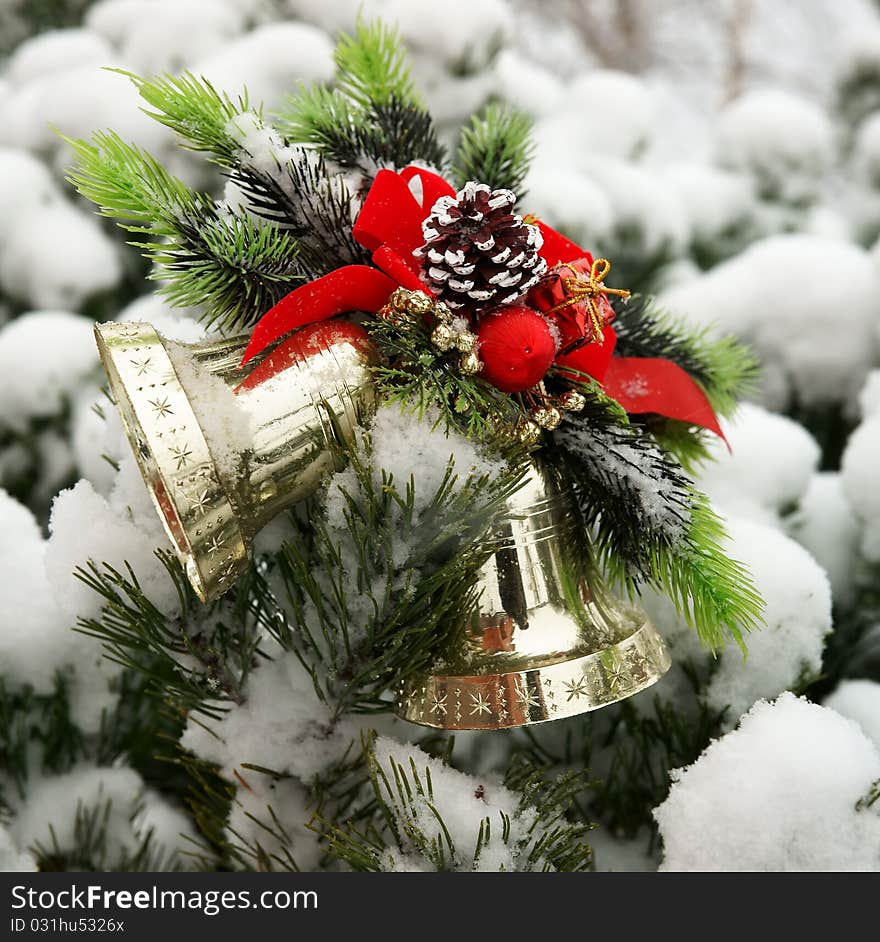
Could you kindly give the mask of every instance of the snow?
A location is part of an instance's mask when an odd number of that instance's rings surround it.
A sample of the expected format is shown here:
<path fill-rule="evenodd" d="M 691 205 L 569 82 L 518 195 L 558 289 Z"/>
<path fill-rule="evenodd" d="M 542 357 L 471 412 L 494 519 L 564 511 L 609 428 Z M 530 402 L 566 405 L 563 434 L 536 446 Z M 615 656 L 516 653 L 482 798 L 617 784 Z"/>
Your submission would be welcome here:
<path fill-rule="evenodd" d="M 90 389 L 85 389 L 74 398 L 71 425 L 71 446 L 75 465 L 80 475 L 91 483 L 97 492 L 108 497 L 116 478 L 116 471 L 108 459 L 118 462 L 131 451 L 123 433 L 119 414 L 113 403 L 103 392 L 97 393 Z"/>
<path fill-rule="evenodd" d="M 604 828 L 600 827 L 588 834 L 588 839 L 593 851 L 596 872 L 656 872 L 658 861 L 647 851 L 648 843 L 647 834 L 641 834 L 637 839 L 629 840 L 617 838 Z"/>
<path fill-rule="evenodd" d="M 95 130 L 114 129 L 123 140 L 131 141 L 157 156 L 168 150 L 173 140 L 171 132 L 144 114 L 135 88 L 125 76 L 90 65 L 80 65 L 54 70 L 35 77 L 17 88 L 15 94 L 0 100 L 0 143 L 22 147 L 46 157 L 51 165 L 59 169 L 70 163 L 70 150 L 54 130 L 75 138 L 89 138 Z M 125 66 L 119 59 L 103 62 L 103 66 Z"/>
<path fill-rule="evenodd" d="M 360 5 L 363 17 L 380 16 L 387 22 L 396 26 L 405 42 L 418 56 L 419 52 L 438 58 L 448 68 L 464 61 L 472 70 L 487 64 L 494 49 L 511 35 L 512 27 L 510 4 L 504 0 L 481 0 L 477 4 L 470 0 L 447 0 L 441 5 L 413 3 L 408 0 L 375 0 Z M 467 23 L 467 39 L 462 43 L 462 23 Z M 349 8 L 359 9 L 352 3 Z"/>
<path fill-rule="evenodd" d="M 821 180 L 830 167 L 834 148 L 834 130 L 824 111 L 810 100 L 780 89 L 765 89 L 752 91 L 733 101 L 719 116 L 715 149 L 716 159 L 721 167 L 749 173 L 761 198 L 798 206 L 807 205 L 815 200 L 819 192 Z"/>
<path fill-rule="evenodd" d="M 687 215 L 681 200 L 655 174 L 636 165 L 610 159 L 584 157 L 581 161 L 582 170 L 603 190 L 611 205 L 615 228 L 610 248 L 623 241 L 629 250 L 643 257 L 672 258 L 683 252 L 690 238 Z M 600 242 L 595 248 L 606 251 Z M 543 143 L 538 152 L 543 151 Z"/>
<path fill-rule="evenodd" d="M 832 595 L 837 605 L 846 606 L 853 600 L 859 543 L 859 525 L 844 491 L 841 475 L 835 472 L 821 472 L 813 475 L 796 511 L 786 522 L 787 532 L 809 551 L 827 573 L 832 590 Z"/>
<path fill-rule="evenodd" d="M 862 182 L 870 188 L 876 190 L 880 185 L 880 115 L 874 114 L 865 121 L 860 127 L 854 144 L 853 161 L 854 166 Z"/>
<path fill-rule="evenodd" d="M 57 629 L 58 613 L 44 571 L 44 543 L 38 524 L 29 510 L 18 503 L 4 491 L 0 490 L 0 531 L 4 535 L 0 545 L 0 562 L 6 575 L 0 588 L 0 611 L 17 613 L 15 618 L 4 618 L 0 639 L 0 659 L 6 671 L 19 683 L 32 686 L 37 693 L 51 693 L 57 661 L 51 656 L 59 640 Z"/>
<path fill-rule="evenodd" d="M 820 457 L 819 446 L 804 427 L 784 416 L 772 413 L 755 404 L 743 403 L 731 420 L 722 420 L 722 428 L 730 446 L 729 450 L 720 439 L 715 438 L 708 444 L 712 460 L 703 464 L 695 477 L 697 485 L 718 505 L 728 510 L 770 522 L 794 507 L 805 493 Z"/>
<path fill-rule="evenodd" d="M 62 672 L 68 682 L 73 720 L 87 733 L 100 729 L 102 712 L 113 707 L 118 697 L 111 687 L 121 668 L 104 658 L 98 642 L 84 639 L 73 631 L 78 612 L 65 603 L 81 585 L 72 576 L 73 564 L 86 561 L 78 555 L 63 568 L 64 581 L 52 580 L 47 570 L 47 546 L 33 517 L 28 510 L 0 490 L 0 531 L 4 536 L 0 549 L 0 562 L 8 575 L 0 589 L 0 611 L 17 613 L 15 618 L 6 620 L 0 633 L 0 660 L 8 669 L 15 684 L 29 685 L 37 694 L 52 693 L 56 672 Z M 72 543 L 81 542 L 97 521 L 85 517 L 78 521 L 79 529 L 68 536 Z M 80 594 L 93 611 L 98 597 L 83 588 Z"/>
<path fill-rule="evenodd" d="M 705 697 L 710 706 L 719 710 L 729 706 L 726 722 L 731 724 L 759 698 L 772 697 L 807 680 L 816 678 L 821 670 L 824 638 L 832 629 L 830 586 L 826 574 L 809 553 L 780 531 L 743 519 L 728 519 L 727 527 L 730 538 L 730 556 L 744 563 L 765 603 L 762 627 L 746 637 L 748 656 L 744 659 L 736 648 L 728 647 L 722 654 L 706 690 Z"/>
<path fill-rule="evenodd" d="M 143 590 L 160 611 L 170 614 L 177 610 L 177 593 L 164 567 L 154 555 L 155 548 L 170 548 L 132 455 L 123 461 L 122 470 L 108 499 L 104 498 L 86 481 L 82 480 L 56 497 L 52 507 L 46 562 L 47 574 L 61 610 L 73 621 L 77 617 L 94 617 L 100 613 L 101 597 L 72 576 L 74 569 L 92 559 L 99 565 L 106 563 L 124 573 L 126 561 L 133 567 Z"/>
<path fill-rule="evenodd" d="M 135 322 L 150 323 L 164 338 L 181 343 L 196 343 L 212 337 L 205 327 L 196 320 L 196 312 L 188 308 L 171 307 L 160 296 L 151 293 L 139 297 L 124 307 L 115 319 L 119 322 Z"/>
<path fill-rule="evenodd" d="M 546 158 L 533 164 L 524 184 L 524 205 L 543 222 L 564 233 L 581 245 L 588 246 L 610 242 L 615 218 L 611 204 L 603 189 L 586 174 L 557 165 Z"/>
<path fill-rule="evenodd" d="M 58 70 L 64 70 L 80 66 L 102 67 L 112 61 L 113 53 L 109 44 L 98 34 L 88 29 L 78 28 L 50 30 L 30 38 L 20 44 L 6 62 L 5 77 L 15 85 L 21 85 L 31 80 Z"/>
<path fill-rule="evenodd" d="M 373 759 L 391 784 L 395 782 L 392 762 L 402 766 L 409 774 L 411 756 L 423 784 L 429 774 L 433 793 L 431 800 L 416 793 L 406 815 L 395 814 L 399 831 L 405 833 L 407 818 L 411 815 L 416 825 L 430 837 L 441 833 L 431 804 L 442 819 L 455 852 L 453 869 L 483 872 L 511 871 L 519 869 L 517 847 L 527 839 L 529 826 L 534 822 L 534 813 L 530 808 L 518 813 L 519 797 L 503 786 L 495 776 L 473 777 L 452 768 L 412 747 L 383 736 L 376 739 L 372 751 Z M 425 865 L 422 856 L 414 846 L 402 848 L 402 855 L 391 858 L 392 868 L 399 870 L 419 870 Z M 473 868 L 471 862 L 481 821 L 489 818 L 491 826 L 491 837 Z M 510 836 L 506 843 L 502 840 L 501 813 L 510 817 Z M 396 797 L 393 784 L 390 797 Z"/>
<path fill-rule="evenodd" d="M 374 417 L 371 427 L 373 462 L 378 484 L 381 469 L 387 472 L 400 492 L 404 492 L 409 480 L 413 480 L 417 506 L 423 506 L 432 500 L 444 477 L 450 458 L 453 462 L 458 487 L 463 486 L 469 477 L 493 476 L 499 467 L 497 462 L 472 441 L 436 423 L 440 414 L 428 412 L 421 418 L 410 412 L 404 412 L 396 403 L 379 407 Z"/>
<path fill-rule="evenodd" d="M 29 852 L 20 850 L 15 844 L 9 830 L 0 822 L 0 872 L 33 872 L 37 870 L 36 860 Z"/>
<path fill-rule="evenodd" d="M 858 426 L 848 440 L 841 462 L 841 478 L 844 491 L 861 526 L 861 551 L 870 562 L 880 561 L 880 491 L 877 487 L 877 469 L 880 464 L 880 414 L 874 414 Z"/>
<path fill-rule="evenodd" d="M 754 346 L 762 361 L 762 399 L 768 408 L 783 410 L 795 396 L 806 407 L 840 402 L 851 406 L 878 354 L 877 320 L 880 315 L 879 277 L 868 253 L 853 244 L 805 235 L 785 235 L 759 240 L 740 254 L 699 277 L 662 293 L 657 300 L 665 308 L 686 315 L 695 326 L 714 326 L 718 331 L 732 333 Z"/>
<path fill-rule="evenodd" d="M 863 387 L 859 395 L 859 407 L 862 418 L 869 418 L 880 413 L 880 370 L 872 370 L 869 374 Z"/>
<path fill-rule="evenodd" d="M 880 871 L 880 815 L 856 809 L 856 804 L 880 775 L 880 754 L 856 724 L 831 710 L 784 693 L 775 703 L 758 702 L 742 720 L 739 728 L 712 743 L 693 765 L 675 772 L 669 797 L 654 811 L 664 846 L 663 871 Z"/>
<path fill-rule="evenodd" d="M 126 856 L 135 853 L 151 827 L 160 824 L 154 831 L 155 850 L 166 855 L 166 862 L 172 862 L 175 851 L 176 826 L 193 833 L 180 814 L 170 816 L 169 811 L 160 807 L 164 802 L 157 796 L 148 796 L 145 810 L 141 810 L 144 783 L 133 769 L 122 767 L 107 768 L 81 765 L 64 774 L 38 779 L 30 784 L 24 801 L 16 807 L 16 814 L 10 826 L 10 832 L 19 846 L 29 847 L 37 844 L 50 850 L 56 846 L 62 853 L 69 852 L 77 845 L 75 827 L 78 810 L 87 813 L 98 808 L 105 836 L 103 862 L 110 870 Z"/>
<path fill-rule="evenodd" d="M 318 700 L 311 679 L 293 653 L 279 652 L 273 660 L 262 662 L 248 674 L 243 703 L 231 706 L 220 721 L 190 718 L 181 740 L 183 747 L 220 766 L 225 775 L 232 778 L 235 770 L 246 763 L 292 775 L 306 783 L 316 774 L 340 758 L 351 740 L 357 737 L 358 726 L 352 718 L 346 718 L 340 723 L 334 723 L 330 708 Z"/>
<path fill-rule="evenodd" d="M 8 222 L 17 220 L 24 211 L 43 204 L 47 204 L 61 199 L 61 194 L 45 165 L 26 151 L 12 147 L 0 147 L 0 218 L 6 220 L 7 224 L 0 229 L 0 253 L 12 240 L 16 230 Z"/>
<path fill-rule="evenodd" d="M 724 720 L 728 728 L 761 697 L 773 697 L 820 673 L 824 640 L 831 629 L 831 598 L 827 575 L 807 551 L 775 526 L 740 516 L 729 516 L 726 520 L 728 556 L 744 564 L 765 604 L 761 627 L 745 636 L 748 653 L 745 659 L 737 647 L 729 644 L 718 656 L 712 656 L 700 644 L 695 633 L 676 612 L 670 600 L 654 591 L 641 593 L 641 602 L 670 648 L 674 666 L 639 705 L 650 711 L 654 692 L 689 712 L 694 699 L 691 685 L 680 669 L 685 661 L 711 668 L 711 676 L 699 697 L 715 711 L 727 710 Z"/>
<path fill-rule="evenodd" d="M 67 312 L 45 310 L 24 315 L 0 329 L 0 424 L 23 433 L 31 420 L 48 417 L 59 413 L 71 398 L 97 371 L 98 357 L 91 325 L 87 320 Z"/>
<path fill-rule="evenodd" d="M 141 74 L 175 73 L 189 66 L 193 61 L 212 54 L 239 34 L 246 23 L 243 11 L 221 0 L 186 0 L 185 4 L 177 0 L 113 0 L 92 5 L 84 20 L 90 28 L 111 42 L 131 69 Z"/>
<path fill-rule="evenodd" d="M 511 105 L 529 114 L 536 116 L 551 112 L 563 104 L 566 99 L 566 91 L 560 79 L 549 70 L 523 57 L 510 49 L 502 49 L 493 63 L 492 72 L 499 96 Z"/>
<path fill-rule="evenodd" d="M 823 702 L 824 706 L 857 723 L 865 734 L 880 751 L 880 683 L 870 680 L 843 680 Z"/>
<path fill-rule="evenodd" d="M 305 827 L 312 814 L 308 791 L 295 779 L 275 779 L 271 776 L 243 769 L 238 775 L 246 786 L 239 787 L 230 814 L 226 829 L 227 837 L 233 845 L 243 849 L 260 847 L 265 854 L 287 860 L 287 853 L 292 855 L 298 868 L 303 871 L 317 870 L 323 851 L 316 833 Z M 279 832 L 283 833 L 288 840 L 278 839 Z"/>
<path fill-rule="evenodd" d="M 92 216 L 66 202 L 46 166 L 24 149 L 0 146 L 0 216 L 6 223 L 0 230 L 0 290 L 33 307 L 76 309 L 90 296 L 114 287 L 119 282 L 122 272 L 118 249 Z"/>
<path fill-rule="evenodd" d="M 742 175 L 723 170 L 695 161 L 670 164 L 663 172 L 663 178 L 682 202 L 688 221 L 694 245 L 710 247 L 715 252 L 739 248 L 754 224 L 754 199 L 749 181 Z"/>
<path fill-rule="evenodd" d="M 193 73 L 204 77 L 233 96 L 246 87 L 250 99 L 255 105 L 262 103 L 270 110 L 279 107 L 287 95 L 296 89 L 298 82 L 328 81 L 333 75 L 333 43 L 324 31 L 304 23 L 274 23 L 259 27 L 225 44 L 214 52 L 193 62 L 190 68 Z"/>
<path fill-rule="evenodd" d="M 90 297 L 116 287 L 122 277 L 122 266 L 118 248 L 95 220 L 76 208 L 63 202 L 33 207 L 18 216 L 14 240 L 4 249 L 0 250 L 0 284 L 8 294 L 37 308 L 63 308 L 76 310 Z"/>
<path fill-rule="evenodd" d="M 570 124 L 576 123 L 581 139 L 591 141 L 591 152 L 627 160 L 636 158 L 646 151 L 653 137 L 656 112 L 651 92 L 646 83 L 636 76 L 620 71 L 597 69 L 575 77 L 568 86 L 563 114 Z"/>

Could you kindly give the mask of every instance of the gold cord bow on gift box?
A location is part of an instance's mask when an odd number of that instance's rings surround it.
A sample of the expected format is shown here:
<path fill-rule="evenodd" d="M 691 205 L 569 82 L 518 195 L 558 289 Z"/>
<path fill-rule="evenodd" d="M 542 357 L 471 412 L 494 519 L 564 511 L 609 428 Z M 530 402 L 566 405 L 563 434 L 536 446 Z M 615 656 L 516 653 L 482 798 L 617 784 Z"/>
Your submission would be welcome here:
<path fill-rule="evenodd" d="M 592 263 L 590 271 L 587 275 L 561 276 L 561 285 L 567 296 L 563 300 L 547 310 L 544 314 L 552 314 L 574 305 L 585 304 L 590 316 L 591 341 L 602 343 L 605 319 L 596 300 L 610 294 L 626 299 L 630 297 L 631 292 L 625 289 L 612 288 L 605 285 L 604 281 L 611 269 L 611 262 L 605 258 L 595 258 Z M 559 270 L 574 270 L 570 263 L 558 266 Z"/>

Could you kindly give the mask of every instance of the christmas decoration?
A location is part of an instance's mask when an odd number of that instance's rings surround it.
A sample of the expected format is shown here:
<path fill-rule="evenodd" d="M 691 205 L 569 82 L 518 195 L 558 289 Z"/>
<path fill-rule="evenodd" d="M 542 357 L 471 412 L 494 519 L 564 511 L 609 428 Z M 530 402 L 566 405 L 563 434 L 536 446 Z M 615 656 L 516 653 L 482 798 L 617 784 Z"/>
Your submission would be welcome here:
<path fill-rule="evenodd" d="M 511 303 L 537 283 L 546 270 L 546 262 L 537 254 L 543 240 L 537 227 L 523 222 L 522 218 L 512 212 L 517 197 L 509 190 L 491 190 L 487 184 L 470 181 L 456 195 L 439 197 L 421 226 L 426 242 L 412 253 L 424 261 L 424 278 L 438 298 L 452 308 L 467 308 L 474 312 Z"/>
<path fill-rule="evenodd" d="M 537 467 L 531 465 L 524 483 L 510 500 L 494 534 L 494 553 L 479 573 L 480 604 L 440 653 L 438 663 L 430 672 L 410 678 L 399 693 L 397 713 L 407 720 L 444 729 L 497 729 L 535 724 L 596 709 L 627 697 L 656 682 L 670 666 L 669 655 L 662 640 L 643 612 L 583 583 L 578 594 L 566 593 L 565 565 L 560 544 L 565 505 L 564 496 L 554 492 Z"/>
<path fill-rule="evenodd" d="M 482 376 L 503 392 L 522 392 L 536 385 L 543 379 L 553 360 L 556 352 L 555 341 L 548 322 L 533 310 L 522 306 L 510 306 L 500 308 L 482 320 L 478 330 L 479 351 L 483 361 Z"/>
<path fill-rule="evenodd" d="M 248 567 L 254 537 L 279 511 L 311 494 L 334 467 L 334 453 L 327 445 L 352 438 L 354 427 L 375 404 L 374 381 L 368 367 L 373 352 L 364 332 L 352 324 L 316 325 L 292 336 L 254 369 L 243 372 L 237 368 L 246 340 L 237 338 L 191 345 L 175 344 L 160 336 L 149 324 L 99 324 L 95 330 L 100 353 L 133 450 L 162 521 L 199 599 L 207 603 L 227 591 Z"/>
<path fill-rule="evenodd" d="M 615 316 L 608 299 L 609 294 L 628 299 L 630 291 L 607 287 L 603 281 L 610 271 L 610 262 L 606 259 L 589 259 L 585 257 L 554 267 L 550 277 L 534 290 L 529 299 L 533 306 L 542 311 L 554 324 L 558 332 L 561 352 L 565 355 L 585 342 L 603 343 L 606 326 Z"/>
<path fill-rule="evenodd" d="M 308 504 L 309 526 L 286 550 L 288 603 L 265 616 L 310 671 L 320 697 L 360 698 L 372 710 L 389 688 L 400 691 L 398 712 L 414 721 L 448 728 L 495 728 L 532 723 L 598 708 L 656 681 L 669 659 L 644 614 L 615 597 L 647 584 L 664 591 L 712 649 L 756 625 L 761 603 L 745 571 L 722 550 L 723 527 L 678 461 L 702 452 L 704 429 L 721 434 L 715 407 L 727 412 L 751 367 L 748 355 L 726 341 L 716 343 L 667 323 L 645 303 L 632 308 L 646 343 L 635 353 L 627 290 L 606 284 L 612 265 L 516 207 L 517 195 L 484 147 L 503 134 L 509 147 L 525 147 L 514 124 L 501 120 L 484 134 L 465 135 L 457 162 L 469 175 L 454 182 L 427 115 L 400 74 L 377 81 L 371 70 L 397 63 L 385 33 L 365 30 L 343 50 L 339 93 L 306 95 L 287 121 L 288 141 L 260 115 L 195 78 L 134 80 L 163 123 L 220 163 L 242 195 L 238 208 L 193 192 L 111 133 L 71 144 L 80 164 L 71 177 L 81 192 L 136 232 L 173 299 L 198 304 L 228 329 L 252 324 L 251 335 L 186 348 L 163 341 L 148 325 L 104 325 L 97 330 L 106 367 L 145 478 L 193 588 L 202 599 L 217 598 L 244 572 L 254 535 L 272 516 L 314 494 L 324 473 L 347 461 L 368 506 L 359 515 L 354 497 L 334 518 L 335 536 L 321 527 L 322 503 Z M 461 493 L 445 478 L 420 528 L 438 539 L 432 553 L 380 578 L 379 584 L 408 587 L 387 612 L 377 601 L 360 610 L 386 615 L 367 632 L 343 603 L 348 592 L 376 581 L 375 567 L 396 559 L 376 521 L 392 519 L 381 495 L 397 492 L 409 527 L 418 519 L 410 487 L 364 465 L 362 434 L 376 405 L 397 406 L 447 434 L 475 441 L 497 464 L 492 473 L 466 479 Z M 339 527 L 357 544 L 357 562 L 339 563 Z M 320 678 L 332 650 L 332 678 L 353 677 L 342 693 Z M 365 112 L 363 81 L 376 91 Z M 375 148 L 388 147 L 376 170 Z M 394 136 L 404 120 L 412 133 Z M 358 655 L 363 668 L 343 665 Z"/>

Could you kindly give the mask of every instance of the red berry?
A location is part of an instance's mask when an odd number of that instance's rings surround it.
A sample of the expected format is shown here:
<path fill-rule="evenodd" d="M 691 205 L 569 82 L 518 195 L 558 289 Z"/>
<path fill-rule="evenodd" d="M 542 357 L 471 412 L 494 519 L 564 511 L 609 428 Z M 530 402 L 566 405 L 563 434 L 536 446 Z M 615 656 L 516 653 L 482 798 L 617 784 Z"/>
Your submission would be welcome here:
<path fill-rule="evenodd" d="M 542 380 L 553 361 L 556 353 L 556 344 L 549 325 L 541 315 L 532 309 L 519 305 L 501 307 L 497 312 L 483 317 L 477 331 L 479 356 L 483 363 L 481 376 L 497 388 L 507 393 L 520 392 L 530 388 Z"/>

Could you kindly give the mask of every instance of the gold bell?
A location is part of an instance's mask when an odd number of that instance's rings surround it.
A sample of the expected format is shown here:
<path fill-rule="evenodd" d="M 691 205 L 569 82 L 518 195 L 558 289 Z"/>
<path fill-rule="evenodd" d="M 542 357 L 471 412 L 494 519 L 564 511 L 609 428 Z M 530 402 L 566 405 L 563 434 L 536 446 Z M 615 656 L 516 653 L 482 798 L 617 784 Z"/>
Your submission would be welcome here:
<path fill-rule="evenodd" d="M 419 724 L 450 730 L 496 729 L 528 725 L 584 713 L 624 699 L 655 683 L 670 667 L 670 657 L 662 639 L 643 611 L 566 578 L 560 554 L 559 529 L 564 507 L 562 496 L 554 493 L 535 464 L 523 485 L 510 499 L 503 524 L 493 536 L 494 555 L 480 572 L 481 597 L 478 610 L 464 622 L 432 672 L 409 682 L 400 690 L 396 710 L 400 717 Z"/>
<path fill-rule="evenodd" d="M 253 538 L 276 514 L 316 490 L 334 462 L 330 441 L 350 440 L 358 423 L 375 405 L 375 389 L 369 367 L 372 357 L 364 332 L 350 324 L 336 327 L 309 342 L 280 345 L 269 357 L 238 368 L 248 337 L 193 344 L 171 343 L 147 323 L 108 323 L 95 326 L 98 347 L 128 437 L 154 503 L 197 595 L 205 603 L 222 595 L 248 567 Z"/>

